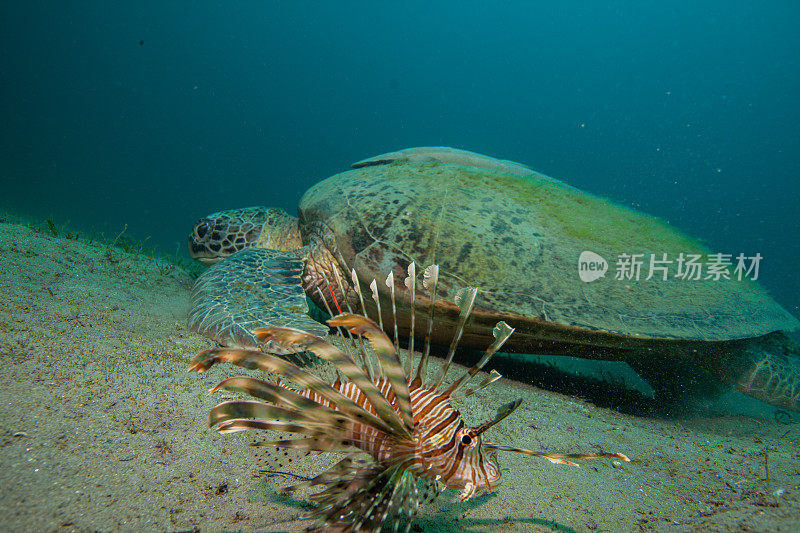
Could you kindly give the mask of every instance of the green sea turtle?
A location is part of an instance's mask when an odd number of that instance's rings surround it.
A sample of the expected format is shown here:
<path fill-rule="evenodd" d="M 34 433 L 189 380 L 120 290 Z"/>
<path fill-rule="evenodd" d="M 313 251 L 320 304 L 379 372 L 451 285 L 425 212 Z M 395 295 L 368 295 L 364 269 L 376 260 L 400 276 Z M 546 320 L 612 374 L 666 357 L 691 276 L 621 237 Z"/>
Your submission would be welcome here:
<path fill-rule="evenodd" d="M 380 274 L 393 270 L 392 284 L 398 300 L 407 303 L 411 296 L 403 281 L 409 264 L 440 266 L 433 340 L 441 344 L 451 339 L 459 314 L 454 301 L 457 290 L 468 285 L 482 288 L 463 338 L 463 345 L 483 348 L 490 342 L 494 325 L 502 319 L 517 330 L 505 347 L 508 351 L 625 361 L 650 380 L 667 364 L 695 362 L 724 382 L 752 396 L 785 409 L 800 410 L 800 349 L 786 333 L 798 330 L 800 324 L 759 286 L 730 265 L 728 276 L 679 277 L 678 266 L 685 270 L 696 254 L 705 261 L 715 258 L 704 246 L 659 220 L 582 191 L 513 162 L 442 147 L 423 147 L 385 154 L 356 163 L 354 169 L 333 176 L 311 187 L 301 199 L 298 219 L 278 209 L 256 207 L 215 213 L 197 222 L 188 241 L 191 255 L 205 264 L 217 263 L 199 278 L 193 291 L 190 328 L 225 344 L 255 345 L 250 330 L 265 324 L 294 327 L 322 335 L 328 329 L 307 316 L 306 294 L 322 308 L 348 304 L 360 310 L 360 299 L 352 281 L 351 268 L 364 283 L 380 277 L 375 285 L 384 314 L 390 305 L 390 292 Z M 429 294 L 417 284 L 415 319 L 418 324 L 428 316 Z M 625 258 L 643 261 L 640 279 L 626 279 Z M 410 313 L 398 313 L 397 322 L 401 335 L 410 335 Z M 367 313 L 376 317 L 376 305 L 362 286 Z M 584 282 L 578 268 L 597 268 Z M 621 279 L 602 269 L 617 264 Z M 655 275 L 645 280 L 650 265 Z"/>

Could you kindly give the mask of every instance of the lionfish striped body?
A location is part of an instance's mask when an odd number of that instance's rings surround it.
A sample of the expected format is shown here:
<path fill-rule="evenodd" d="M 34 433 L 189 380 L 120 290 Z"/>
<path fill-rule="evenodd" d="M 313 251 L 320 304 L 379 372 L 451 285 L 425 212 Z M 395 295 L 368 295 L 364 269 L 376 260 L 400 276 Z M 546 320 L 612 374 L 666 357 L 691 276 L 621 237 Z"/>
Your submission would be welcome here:
<path fill-rule="evenodd" d="M 478 289 L 462 290 L 455 299 L 461 310 L 457 331 L 444 364 L 432 382 L 426 383 L 430 344 L 428 339 L 412 379 L 413 344 L 404 365 L 398 354 L 396 336 L 394 344 L 370 318 L 352 313 L 341 313 L 327 321 L 330 326 L 347 330 L 350 337 L 343 350 L 305 331 L 275 327 L 258 328 L 253 333 L 268 346 L 276 345 L 283 351 L 310 352 L 334 364 L 341 377 L 330 384 L 294 364 L 263 351 L 220 348 L 203 351 L 192 360 L 189 369 L 201 372 L 220 362 L 271 372 L 301 388 L 299 392 L 287 386 L 244 376 L 229 377 L 211 391 L 222 389 L 247 393 L 257 401 L 236 400 L 221 403 L 211 410 L 208 423 L 222 433 L 253 429 L 274 430 L 298 434 L 303 437 L 258 443 L 315 452 L 346 452 L 345 458 L 328 470 L 309 480 L 307 484 L 324 488 L 310 498 L 319 504 L 311 516 L 319 518 L 325 530 L 350 531 L 379 531 L 390 515 L 396 528 L 404 518 L 408 530 L 419 505 L 418 481 L 461 491 L 462 501 L 480 492 L 493 489 L 499 483 L 500 473 L 495 454 L 502 450 L 546 458 L 554 463 L 573 464 L 568 458 L 614 457 L 627 460 L 623 454 L 552 454 L 502 446 L 483 440 L 482 434 L 519 407 L 521 399 L 500 407 L 494 418 L 476 427 L 467 426 L 449 401 L 457 394 L 468 396 L 500 378 L 494 371 L 475 388 L 461 391 L 514 331 L 502 321 L 494 329 L 495 341 L 469 371 L 446 387 L 442 386 Z M 431 289 L 427 340 L 432 329 L 438 267 L 434 265 L 426 269 L 424 286 Z M 412 262 L 406 284 L 411 290 L 412 310 L 416 287 L 415 268 Z M 366 337 L 374 352 L 373 356 L 354 338 Z M 382 325 L 375 281 L 371 285 Z M 357 278 L 352 276 L 366 316 Z M 394 290 L 391 275 L 386 284 Z"/>
<path fill-rule="evenodd" d="M 348 432 L 345 437 L 361 450 L 368 453 L 378 462 L 391 462 L 401 449 L 407 447 L 414 456 L 414 464 L 411 468 L 420 477 L 435 481 L 442 481 L 448 488 L 460 490 L 472 485 L 477 490 L 490 489 L 496 485 L 500 477 L 499 468 L 493 456 L 485 457 L 480 444 L 481 435 L 467 437 L 470 430 L 465 424 L 459 412 L 451 406 L 449 395 L 411 382 L 409 388 L 413 426 L 411 437 L 404 443 L 394 439 L 387 439 L 386 435 L 368 426 L 360 426 Z M 375 414 L 365 395 L 350 381 L 336 381 L 331 386 L 365 409 Z M 384 397 L 392 398 L 391 385 L 387 379 L 379 379 L 375 386 Z M 328 402 L 321 398 L 311 397 L 322 404 L 332 408 Z"/>

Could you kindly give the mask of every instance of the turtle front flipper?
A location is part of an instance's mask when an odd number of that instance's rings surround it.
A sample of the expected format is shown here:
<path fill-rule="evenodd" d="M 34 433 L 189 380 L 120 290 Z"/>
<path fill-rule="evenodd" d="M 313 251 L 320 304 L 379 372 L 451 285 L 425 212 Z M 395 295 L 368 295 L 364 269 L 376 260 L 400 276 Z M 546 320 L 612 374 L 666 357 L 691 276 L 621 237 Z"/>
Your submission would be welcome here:
<path fill-rule="evenodd" d="M 306 316 L 309 310 L 301 283 L 307 249 L 280 251 L 254 248 L 235 253 L 212 267 L 196 280 L 191 297 L 191 308 L 188 320 L 189 329 L 214 340 L 221 344 L 250 348 L 262 348 L 252 332 L 255 328 L 269 326 L 286 327 L 304 330 L 318 336 L 324 336 L 329 328 Z"/>
<path fill-rule="evenodd" d="M 800 411 L 800 346 L 781 331 L 760 337 L 732 343 L 719 360 L 720 365 L 718 372 L 719 377 L 745 394 L 780 408 L 796 411 Z"/>

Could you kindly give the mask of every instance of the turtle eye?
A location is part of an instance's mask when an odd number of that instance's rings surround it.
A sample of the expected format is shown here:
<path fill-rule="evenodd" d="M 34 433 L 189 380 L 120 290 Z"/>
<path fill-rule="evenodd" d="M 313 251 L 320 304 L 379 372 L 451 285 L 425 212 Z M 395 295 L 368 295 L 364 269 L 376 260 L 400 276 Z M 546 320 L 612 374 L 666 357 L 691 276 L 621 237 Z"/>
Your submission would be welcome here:
<path fill-rule="evenodd" d="M 211 225 L 208 221 L 204 221 L 196 226 L 195 231 L 196 234 L 199 239 L 203 239 L 211 229 Z"/>
<path fill-rule="evenodd" d="M 468 434 L 464 434 L 461 438 L 461 443 L 466 446 L 469 446 L 472 442 L 472 437 Z"/>

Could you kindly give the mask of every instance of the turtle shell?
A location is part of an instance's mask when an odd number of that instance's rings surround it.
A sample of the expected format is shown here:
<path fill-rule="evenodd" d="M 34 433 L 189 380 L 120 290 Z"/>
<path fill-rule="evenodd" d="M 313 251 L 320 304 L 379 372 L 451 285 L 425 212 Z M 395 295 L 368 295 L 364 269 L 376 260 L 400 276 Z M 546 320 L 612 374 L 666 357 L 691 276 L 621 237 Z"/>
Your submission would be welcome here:
<path fill-rule="evenodd" d="M 345 272 L 354 267 L 362 280 L 381 282 L 394 267 L 396 280 L 406 275 L 400 270 L 414 260 L 418 266 L 440 264 L 440 307 L 452 316 L 455 290 L 470 285 L 481 289 L 475 312 L 486 319 L 485 335 L 499 318 L 518 328 L 517 338 L 537 338 L 558 342 L 619 346 L 627 339 L 719 341 L 759 336 L 778 330 L 796 330 L 798 321 L 782 308 L 757 283 L 732 275 L 736 261 L 732 258 L 731 279 L 697 279 L 676 278 L 678 255 L 700 254 L 704 263 L 711 252 L 696 240 L 686 236 L 663 221 L 616 204 L 543 175 L 519 176 L 484 169 L 435 163 L 396 163 L 351 170 L 331 177 L 310 188 L 300 203 L 300 219 L 306 232 L 324 225 L 332 232 Z M 587 250 L 606 260 L 609 269 L 604 276 L 586 283 L 579 274 L 579 257 Z M 643 262 L 639 279 L 615 279 L 616 265 L 636 253 Z M 646 280 L 651 258 L 671 260 L 665 280 L 661 270 Z"/>

